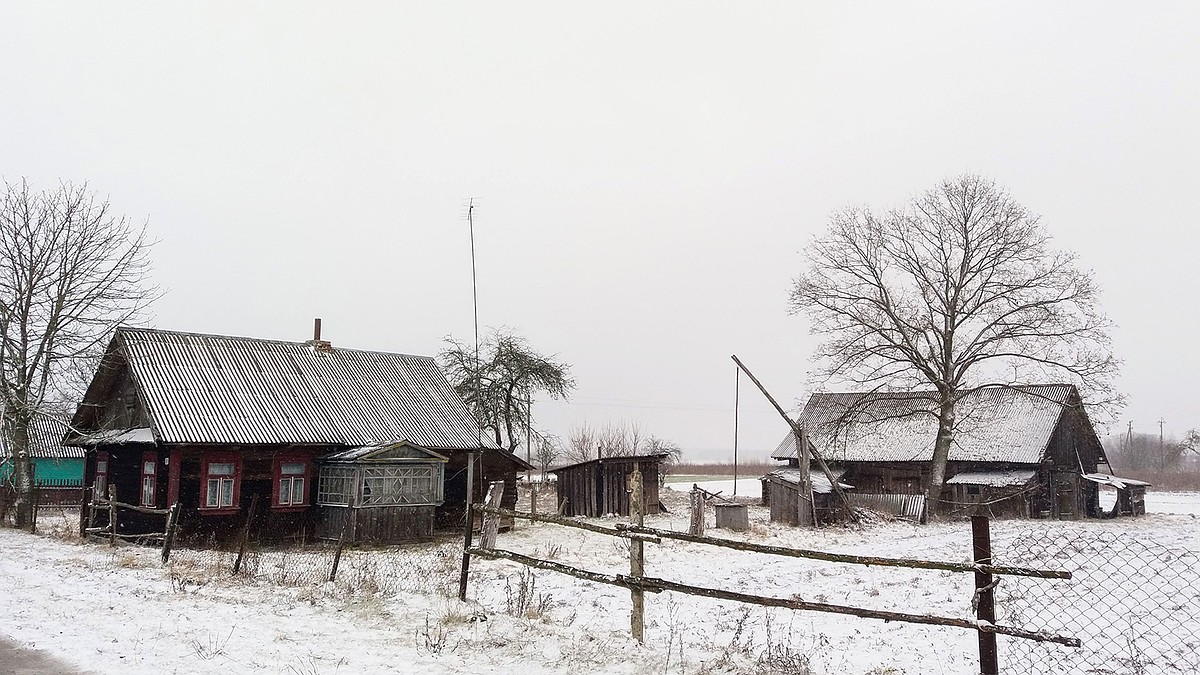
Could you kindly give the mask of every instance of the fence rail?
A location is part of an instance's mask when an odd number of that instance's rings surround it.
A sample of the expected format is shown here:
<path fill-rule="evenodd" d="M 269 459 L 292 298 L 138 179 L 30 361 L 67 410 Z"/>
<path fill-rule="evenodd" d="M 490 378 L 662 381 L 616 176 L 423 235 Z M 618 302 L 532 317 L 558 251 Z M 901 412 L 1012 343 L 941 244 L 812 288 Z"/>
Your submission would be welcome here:
<path fill-rule="evenodd" d="M 473 522 L 473 512 L 533 520 L 582 529 L 613 537 L 636 535 L 661 539 L 671 539 L 764 554 L 820 560 L 824 562 L 975 573 L 974 603 L 978 613 L 975 619 L 909 613 L 749 594 L 698 586 L 647 576 L 641 573 L 641 560 L 634 561 L 634 547 L 631 542 L 631 569 L 636 572 L 629 575 L 600 573 L 493 547 L 485 542 L 466 548 L 464 559 L 474 556 L 490 559 L 503 559 L 530 567 L 552 571 L 583 579 L 628 588 L 635 596 L 632 631 L 639 638 L 640 621 L 635 600 L 645 592 L 670 591 L 763 606 L 841 614 L 887 621 L 943 626 L 977 631 L 980 636 L 981 673 L 998 673 L 995 635 L 1000 634 L 1033 642 L 1079 647 L 1080 639 L 1050 631 L 997 624 L 994 616 L 993 575 L 1044 580 L 1070 580 L 1070 571 L 992 564 L 990 548 L 990 531 L 986 517 L 977 516 L 972 519 L 974 563 L 964 563 L 851 555 L 764 545 L 626 524 L 611 529 L 579 521 L 474 504 L 468 508 L 467 523 Z M 460 598 L 466 599 L 466 582 L 460 587 Z M 638 544 L 644 541 L 655 543 L 653 539 L 638 539 Z"/>

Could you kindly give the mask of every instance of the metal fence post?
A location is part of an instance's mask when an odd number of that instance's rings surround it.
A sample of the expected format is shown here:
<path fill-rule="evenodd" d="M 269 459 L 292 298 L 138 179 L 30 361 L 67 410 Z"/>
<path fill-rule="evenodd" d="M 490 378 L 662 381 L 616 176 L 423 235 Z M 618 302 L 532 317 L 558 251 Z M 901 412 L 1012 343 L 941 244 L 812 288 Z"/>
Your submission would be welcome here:
<path fill-rule="evenodd" d="M 985 572 L 975 572 L 975 602 L 977 618 L 980 623 L 985 622 L 994 625 L 996 620 L 993 587 L 993 574 Z M 989 518 L 985 516 L 971 516 L 973 552 L 973 559 L 976 564 L 991 564 L 992 560 Z M 999 675 L 996 633 L 980 630 L 978 636 L 981 675 Z"/>

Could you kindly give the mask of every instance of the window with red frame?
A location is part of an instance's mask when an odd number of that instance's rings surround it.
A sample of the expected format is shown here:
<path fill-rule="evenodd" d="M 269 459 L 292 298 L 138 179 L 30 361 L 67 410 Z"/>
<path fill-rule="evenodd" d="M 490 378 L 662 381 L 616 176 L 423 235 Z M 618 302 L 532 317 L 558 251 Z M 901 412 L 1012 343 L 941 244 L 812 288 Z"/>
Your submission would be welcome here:
<path fill-rule="evenodd" d="M 201 510 L 229 510 L 237 508 L 240 483 L 240 462 L 236 456 L 230 455 L 206 457 L 203 462 L 203 489 L 201 505 Z"/>
<path fill-rule="evenodd" d="M 144 452 L 142 458 L 142 475 L 141 506 L 154 507 L 156 503 L 157 461 L 157 453 L 153 452 Z"/>
<path fill-rule="evenodd" d="M 275 507 L 290 507 L 305 506 L 307 502 L 307 492 L 308 462 L 302 457 L 276 457 L 274 464 L 275 484 Z"/>
<path fill-rule="evenodd" d="M 102 499 L 107 498 L 107 492 L 109 468 L 109 453 L 105 452 L 98 452 L 96 462 L 96 472 L 94 484 L 94 494 L 95 498 Z"/>

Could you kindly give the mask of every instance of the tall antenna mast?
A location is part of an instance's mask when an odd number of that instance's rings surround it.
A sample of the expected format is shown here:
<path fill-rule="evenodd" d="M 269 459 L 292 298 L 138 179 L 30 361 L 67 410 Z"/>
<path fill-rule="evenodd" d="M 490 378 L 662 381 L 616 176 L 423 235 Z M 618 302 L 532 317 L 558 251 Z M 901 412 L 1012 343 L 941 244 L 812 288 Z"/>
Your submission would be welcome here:
<path fill-rule="evenodd" d="M 472 270 L 473 315 L 474 323 L 474 356 L 476 411 L 476 419 L 480 434 L 482 437 L 482 407 L 480 362 L 479 331 L 477 295 L 477 281 L 475 243 L 473 229 L 474 198 L 471 198 L 468 203 L 467 216 L 469 226 Z"/>

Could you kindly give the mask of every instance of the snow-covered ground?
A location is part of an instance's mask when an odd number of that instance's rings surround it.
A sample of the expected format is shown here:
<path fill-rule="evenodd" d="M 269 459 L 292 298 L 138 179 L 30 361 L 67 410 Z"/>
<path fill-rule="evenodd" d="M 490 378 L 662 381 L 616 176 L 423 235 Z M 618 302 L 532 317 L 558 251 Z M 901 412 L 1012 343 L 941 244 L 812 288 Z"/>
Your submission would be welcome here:
<path fill-rule="evenodd" d="M 51 653 L 97 673 L 386 673 L 768 673 L 976 673 L 976 634 L 962 630 L 748 606 L 667 592 L 647 595 L 646 644 L 639 645 L 628 637 L 629 595 L 627 590 L 498 561 L 473 560 L 468 605 L 442 595 L 401 592 L 354 594 L 332 584 L 281 586 L 214 575 L 182 585 L 158 564 L 156 550 L 74 543 L 66 536 L 40 536 L 0 529 L 0 635 Z M 646 546 L 646 574 L 691 584 L 764 595 L 956 617 L 969 617 L 973 579 L 967 574 L 842 565 L 754 554 L 667 540 Z M 851 528 L 797 529 L 768 523 L 764 508 L 751 507 L 752 530 L 740 534 L 710 530 L 710 534 L 776 545 L 865 554 L 966 561 L 970 551 L 969 525 L 959 522 L 920 526 L 892 521 Z M 515 531 L 500 535 L 498 547 L 601 572 L 628 572 L 628 549 L 625 541 L 553 525 L 521 523 Z M 1152 515 L 1144 518 L 1086 522 L 994 521 L 993 536 L 999 546 L 1030 533 L 1049 539 L 1066 526 L 1077 532 L 1126 536 L 1178 550 L 1200 550 L 1195 516 Z M 648 517 L 648 526 L 686 530 L 687 518 L 683 495 L 666 491 L 672 513 Z M 1181 597 L 1174 608 L 1195 634 L 1200 597 Z M 1173 496 L 1178 512 L 1200 509 L 1198 493 Z M 594 520 L 611 527 L 617 519 Z"/>

